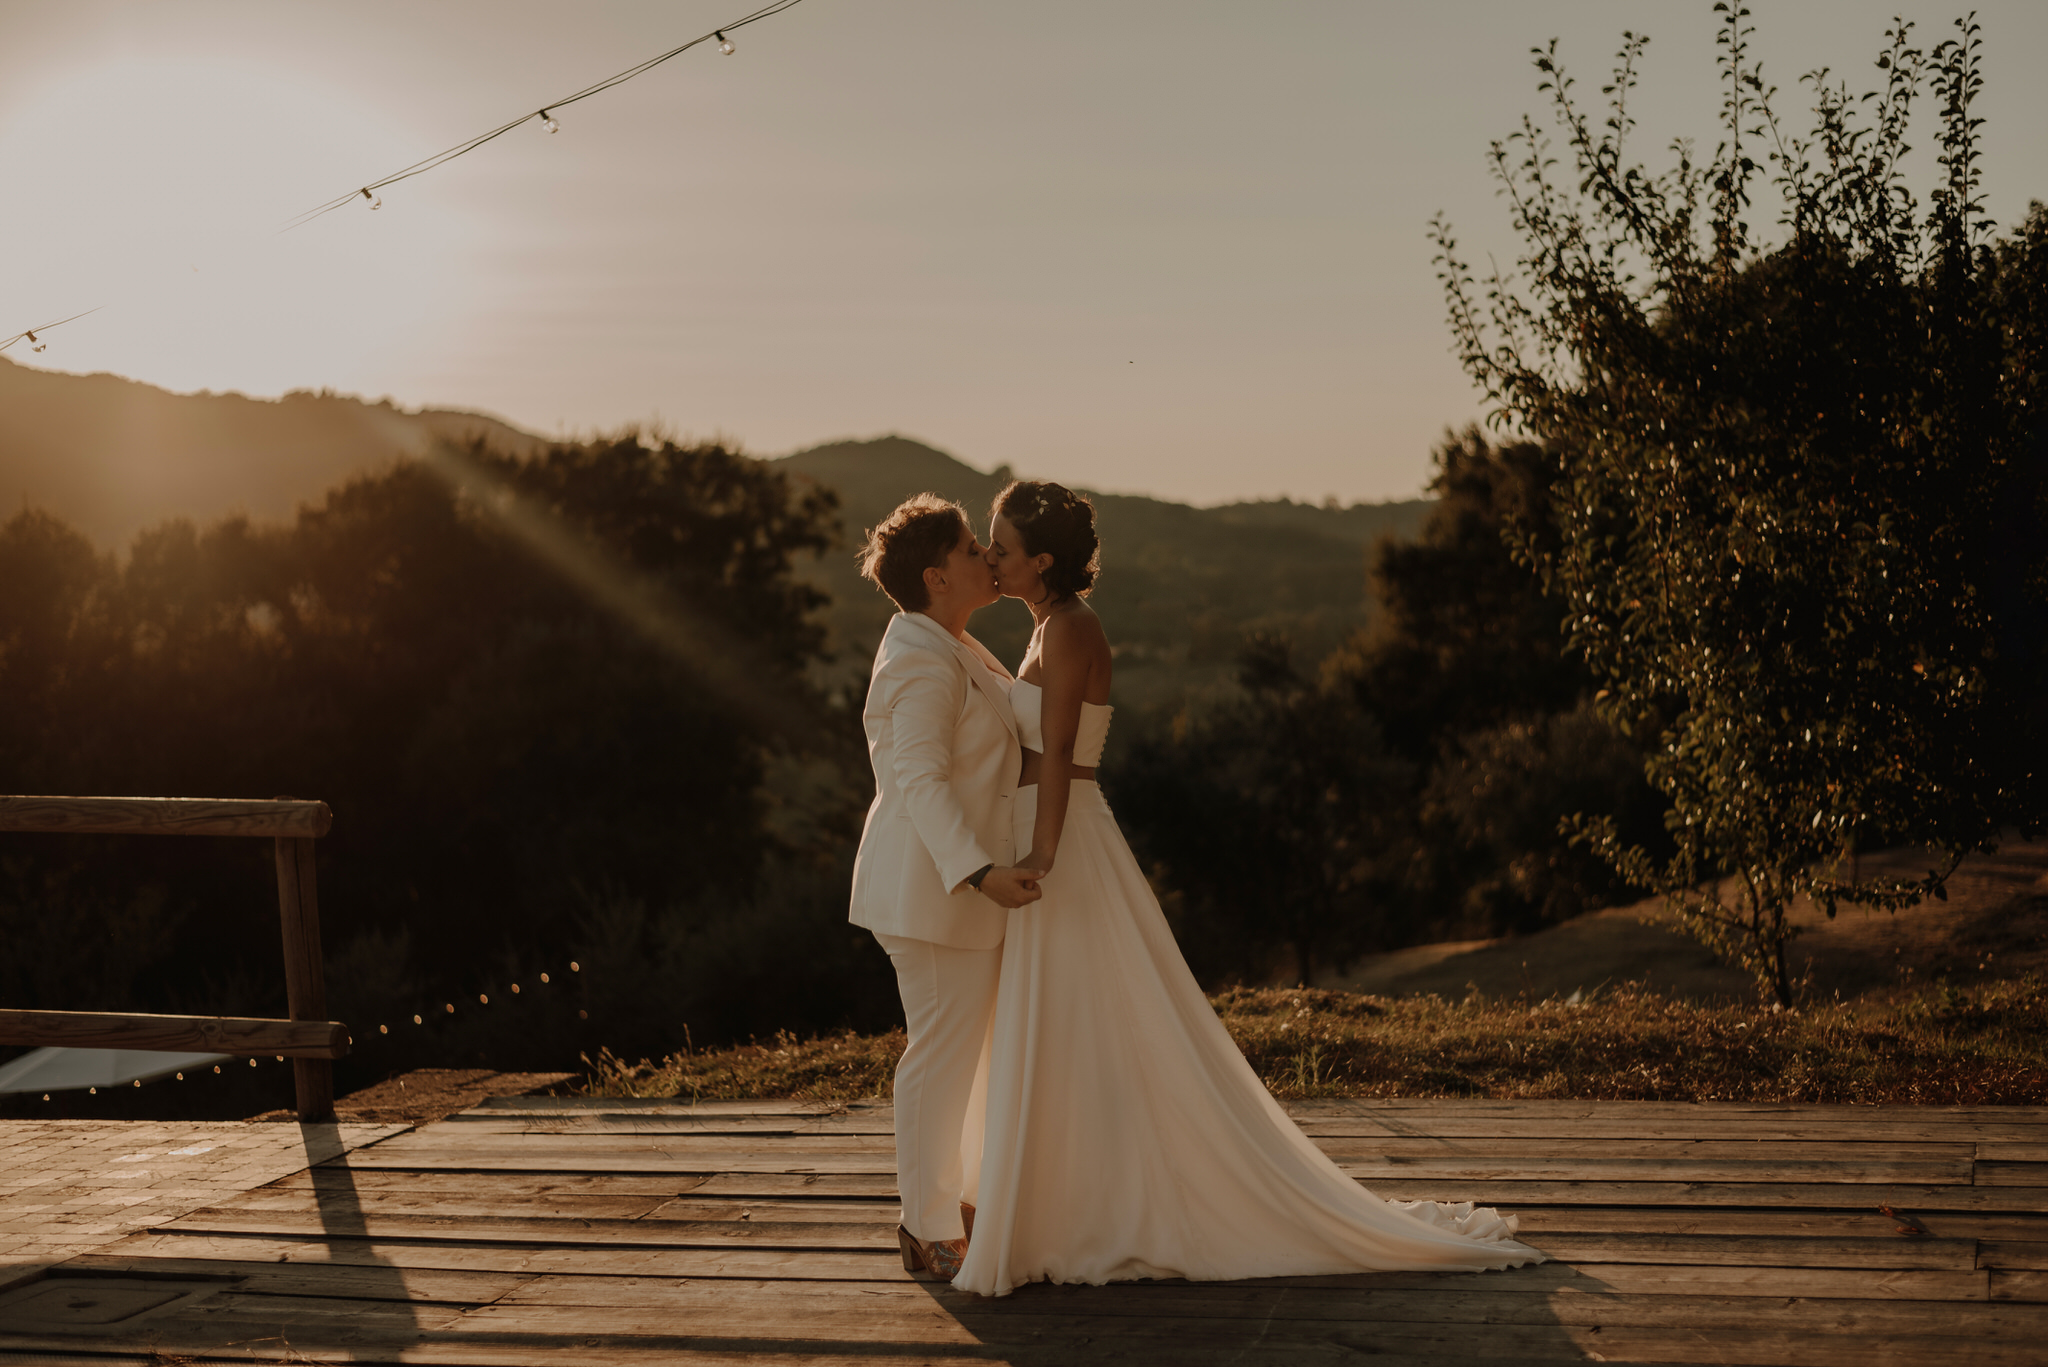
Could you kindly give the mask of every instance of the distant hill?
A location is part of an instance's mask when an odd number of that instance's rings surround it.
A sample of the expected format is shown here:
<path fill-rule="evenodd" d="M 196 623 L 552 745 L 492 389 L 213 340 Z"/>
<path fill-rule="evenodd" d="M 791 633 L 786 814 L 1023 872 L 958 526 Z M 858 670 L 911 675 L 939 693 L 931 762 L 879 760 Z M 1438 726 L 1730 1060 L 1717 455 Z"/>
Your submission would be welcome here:
<path fill-rule="evenodd" d="M 277 400 L 252 399 L 236 393 L 180 395 L 108 374 L 80 376 L 37 370 L 0 358 L 0 509 L 34 505 L 56 514 L 109 549 L 124 548 L 137 531 L 178 515 L 206 521 L 238 509 L 258 518 L 283 520 L 351 475 L 418 448 L 422 437 L 487 438 L 502 449 L 522 453 L 546 447 L 547 441 L 486 415 L 437 410 L 414 413 L 330 393 L 295 392 Z"/>
<path fill-rule="evenodd" d="M 1120 705 L 1154 708 L 1229 686 L 1240 641 L 1253 629 L 1284 633 L 1297 643 L 1297 658 L 1309 667 L 1371 618 L 1372 602 L 1367 583 L 1368 549 L 1382 536 L 1415 536 L 1431 502 L 1422 500 L 1340 507 L 1277 500 L 1201 508 L 1152 498 L 1091 492 L 1103 541 L 1102 571 L 1093 600 L 1117 649 L 1116 700 Z M 963 502 L 983 528 L 993 495 L 1013 476 L 1006 467 L 985 473 L 913 439 L 891 436 L 869 441 L 840 441 L 782 457 L 777 466 L 840 491 L 848 546 L 809 571 L 835 601 L 828 615 L 842 670 L 863 675 L 893 607 L 857 575 L 853 551 L 866 531 L 909 495 L 928 490 Z M 1005 660 L 1015 663 L 1029 638 L 1029 618 L 1021 604 L 1006 602 L 977 615 L 972 629 Z"/>
<path fill-rule="evenodd" d="M 0 516 L 24 504 L 46 508 L 111 550 L 124 550 L 136 532 L 178 515 L 206 523 L 234 511 L 281 521 L 351 476 L 422 449 L 431 438 L 483 439 L 511 454 L 544 450 L 550 441 L 487 415 L 447 410 L 410 411 L 329 392 L 296 392 L 272 401 L 230 393 L 179 395 L 121 377 L 41 371 L 0 358 Z M 1413 536 L 1429 505 L 1425 500 L 1335 507 L 1273 500 L 1204 508 L 1132 495 L 1094 494 L 1105 550 L 1095 602 L 1117 646 L 1119 705 L 1170 706 L 1184 696 L 1228 687 L 1237 646 L 1249 630 L 1283 631 L 1297 641 L 1299 658 L 1310 665 L 1369 619 L 1365 552 L 1381 535 Z M 772 462 L 789 473 L 839 491 L 847 544 L 803 572 L 834 596 L 828 613 L 838 677 L 862 678 L 893 607 L 855 573 L 853 555 L 865 531 L 908 495 L 928 489 L 961 501 L 984 527 L 991 498 L 1011 476 L 1007 468 L 985 472 L 908 437 L 827 443 Z M 1029 637 L 1028 613 L 1007 602 L 978 615 L 974 630 L 1006 659 L 1015 662 Z"/>

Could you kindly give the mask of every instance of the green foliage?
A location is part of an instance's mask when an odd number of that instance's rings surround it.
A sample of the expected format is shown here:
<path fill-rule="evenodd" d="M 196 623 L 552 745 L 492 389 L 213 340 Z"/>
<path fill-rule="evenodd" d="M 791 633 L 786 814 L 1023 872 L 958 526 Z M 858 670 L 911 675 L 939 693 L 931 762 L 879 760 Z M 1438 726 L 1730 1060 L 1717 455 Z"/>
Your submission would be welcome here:
<path fill-rule="evenodd" d="M 649 1018 L 719 1039 L 777 1023 L 821 1027 L 873 1018 L 869 980 L 887 983 L 886 964 L 796 974 L 787 987 L 736 962 L 771 963 L 782 939 L 845 918 L 839 849 L 856 829 L 858 797 L 830 777 L 859 764 L 858 731 L 804 680 L 822 645 L 817 592 L 793 576 L 794 562 L 834 543 L 833 499 L 721 446 L 682 447 L 626 435 L 516 458 L 473 446 L 352 480 L 285 526 L 170 523 L 140 535 L 121 565 L 42 513 L 22 512 L 0 527 L 0 764 L 14 792 L 321 797 L 337 812 L 333 834 L 321 842 L 321 896 L 336 1002 L 363 1031 L 353 1068 L 397 1066 L 432 1044 L 443 1063 L 568 1061 L 600 1039 L 644 1039 Z M 116 935 L 87 968 L 55 955 L 0 976 L 7 1006 L 91 1009 L 119 1006 L 262 1014 L 281 1007 L 273 878 L 252 842 L 9 837 L 0 840 L 0 930 L 12 945 L 41 945 L 70 919 Z M 691 931 L 666 983 L 625 971 L 513 1000 L 505 986 L 599 947 L 590 907 L 645 906 Z M 411 1026 L 422 1006 L 483 997 L 500 1004 Z"/>
<path fill-rule="evenodd" d="M 1606 714 L 1652 748 L 1649 777 L 1670 800 L 1668 858 L 1591 815 L 1578 829 L 1631 881 L 1665 890 L 1705 941 L 1751 968 L 1765 992 L 1789 1004 L 1786 905 L 1797 896 L 1896 907 L 1938 890 L 1956 858 L 2042 816 L 2042 430 L 2043 212 L 1994 250 L 1977 193 L 1978 32 L 1973 22 L 1928 54 L 1908 46 L 1908 25 L 1887 34 L 1885 89 L 1857 99 L 1814 72 L 1814 130 L 1803 140 L 1782 131 L 1748 47 L 1747 9 L 1722 2 L 1723 140 L 1705 165 L 1681 142 L 1673 169 L 1656 175 L 1625 159 L 1629 95 L 1646 39 L 1626 34 L 1601 127 L 1580 106 L 1552 46 L 1536 55 L 1572 168 L 1569 183 L 1556 175 L 1553 140 L 1531 121 L 1492 152 L 1524 250 L 1518 275 L 1475 280 L 1445 223 L 1434 226 L 1457 346 L 1497 415 L 1561 456 L 1548 520 L 1519 523 L 1516 547 L 1566 609 L 1569 640 L 1600 680 Z M 1924 79 L 1938 97 L 1941 179 L 1924 217 L 1899 175 L 1912 102 Z M 1942 856 L 1918 879 L 1843 877 L 1852 851 L 1881 843 L 1926 843 Z M 1754 189 L 1768 170 L 1782 201 L 1782 240 L 1766 248 L 1749 224 Z"/>
<path fill-rule="evenodd" d="M 1284 967 L 1302 981 L 1367 949 L 1402 942 L 1385 897 L 1403 847 L 1396 834 L 1411 767 L 1385 750 L 1375 725 L 1344 691 L 1312 683 L 1295 669 L 1287 642 L 1254 636 L 1240 658 L 1243 699 L 1177 720 L 1169 732 L 1141 739 L 1114 772 L 1109 792 L 1156 877 L 1176 891 L 1168 906 L 1181 945 L 1196 973 L 1205 979 L 1260 977 Z M 1275 959 L 1282 949 L 1292 956 L 1291 965 Z"/>
<path fill-rule="evenodd" d="M 1526 932 L 1641 893 L 1559 832 L 1559 819 L 1577 811 L 1611 816 L 1637 840 L 1658 840 L 1664 803 L 1642 778 L 1640 749 L 1586 706 L 1595 685 L 1583 662 L 1562 651 L 1564 608 L 1509 548 L 1510 527 L 1544 528 L 1561 462 L 1534 442 L 1491 445 L 1474 427 L 1436 447 L 1435 504 L 1417 540 L 1381 542 L 1375 554 L 1373 580 L 1383 608 L 1377 625 L 1324 664 L 1324 672 L 1382 724 L 1390 746 L 1417 767 L 1401 892 L 1417 931 L 1451 937 Z"/>
<path fill-rule="evenodd" d="M 1503 535 L 1508 525 L 1543 526 L 1549 519 L 1549 491 L 1558 476 L 1558 460 L 1535 442 L 1491 445 L 1476 426 L 1446 437 L 1431 454 L 1437 470 L 1428 489 L 1437 499 L 1414 540 L 1384 539 L 1373 553 L 1372 581 L 1382 612 L 1372 632 L 1351 642 L 1330 667 L 1352 687 L 1362 705 L 1385 722 L 1390 744 L 1419 763 L 1435 757 L 1449 736 L 1568 710 L 1594 687 L 1584 665 L 1561 651 L 1564 608 L 1514 555 Z"/>

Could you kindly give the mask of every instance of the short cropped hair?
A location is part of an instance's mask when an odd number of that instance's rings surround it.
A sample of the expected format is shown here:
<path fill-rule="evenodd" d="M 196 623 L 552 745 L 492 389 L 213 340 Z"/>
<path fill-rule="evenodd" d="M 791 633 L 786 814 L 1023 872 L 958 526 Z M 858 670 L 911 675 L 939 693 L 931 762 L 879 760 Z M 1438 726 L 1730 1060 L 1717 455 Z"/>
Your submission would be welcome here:
<path fill-rule="evenodd" d="M 1025 555 L 1051 554 L 1054 562 L 1042 574 L 1042 580 L 1055 597 L 1088 596 L 1099 569 L 1099 542 L 1094 523 L 1094 506 L 1086 496 L 1050 481 L 1013 481 L 995 497 L 993 515 L 1005 517 L 1021 536 Z"/>
<path fill-rule="evenodd" d="M 923 570 L 942 566 L 969 524 L 965 510 L 959 504 L 928 491 L 909 498 L 869 532 L 860 556 L 860 573 L 880 587 L 903 612 L 918 612 L 930 604 L 929 590 L 923 579 Z"/>

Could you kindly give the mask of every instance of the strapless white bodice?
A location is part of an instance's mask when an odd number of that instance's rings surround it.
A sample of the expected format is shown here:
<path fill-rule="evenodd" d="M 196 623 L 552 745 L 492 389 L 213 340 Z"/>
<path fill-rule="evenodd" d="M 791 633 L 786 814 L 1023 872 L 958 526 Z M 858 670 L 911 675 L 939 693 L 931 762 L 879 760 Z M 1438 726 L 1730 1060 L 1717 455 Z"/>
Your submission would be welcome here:
<path fill-rule="evenodd" d="M 1076 767 L 1093 769 L 1098 766 L 1109 729 L 1113 707 L 1083 701 L 1075 739 L 1073 763 Z M 1010 697 L 1021 743 L 1024 748 L 1043 754 L 1045 750 L 1042 725 L 1043 691 L 1038 685 L 1018 679 L 1011 684 Z"/>

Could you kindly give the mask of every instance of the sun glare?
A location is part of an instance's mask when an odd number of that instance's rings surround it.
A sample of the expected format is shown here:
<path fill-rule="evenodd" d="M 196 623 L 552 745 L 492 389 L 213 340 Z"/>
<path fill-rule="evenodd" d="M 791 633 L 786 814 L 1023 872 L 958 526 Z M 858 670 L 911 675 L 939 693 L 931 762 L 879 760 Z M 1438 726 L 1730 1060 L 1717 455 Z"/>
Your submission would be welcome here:
<path fill-rule="evenodd" d="M 272 395 L 294 387 L 386 388 L 464 307 L 466 279 L 457 247 L 464 225 L 443 197 L 412 196 L 401 213 L 339 214 L 290 234 L 277 231 L 286 218 L 351 182 L 406 161 L 426 139 L 353 94 L 241 63 L 132 56 L 55 76 L 38 89 L 16 93 L 0 123 L 0 182 L 9 188 L 8 248 L 0 259 L 0 334 L 99 305 L 104 311 L 55 334 L 33 364 L 69 371 L 109 370 L 174 389 L 213 388 Z"/>

